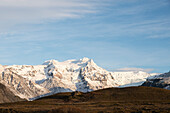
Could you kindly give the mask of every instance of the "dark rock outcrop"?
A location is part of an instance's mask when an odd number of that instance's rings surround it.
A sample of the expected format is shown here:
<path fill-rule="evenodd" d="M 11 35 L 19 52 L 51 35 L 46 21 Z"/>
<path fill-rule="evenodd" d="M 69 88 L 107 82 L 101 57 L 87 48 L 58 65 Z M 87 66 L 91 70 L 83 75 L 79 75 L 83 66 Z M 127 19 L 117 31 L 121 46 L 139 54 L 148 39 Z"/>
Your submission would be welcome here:
<path fill-rule="evenodd" d="M 157 76 L 153 78 L 147 79 L 146 82 L 143 83 L 142 86 L 155 87 L 164 88 L 165 89 L 169 89 L 170 91 L 170 72 L 166 73 L 165 73 Z"/>

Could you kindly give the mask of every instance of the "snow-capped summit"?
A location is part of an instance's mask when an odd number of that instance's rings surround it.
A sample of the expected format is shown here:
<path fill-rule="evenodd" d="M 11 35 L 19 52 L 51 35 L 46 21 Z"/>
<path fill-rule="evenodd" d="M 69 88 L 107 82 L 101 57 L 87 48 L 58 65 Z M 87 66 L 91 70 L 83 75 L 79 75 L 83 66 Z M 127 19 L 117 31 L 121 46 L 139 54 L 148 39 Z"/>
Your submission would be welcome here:
<path fill-rule="evenodd" d="M 84 59 L 79 59 L 83 62 L 89 62 L 87 61 L 92 60 L 86 57 L 82 58 Z"/>
<path fill-rule="evenodd" d="M 93 59 L 90 59 L 86 57 L 82 58 L 84 59 L 75 60 L 77 59 L 67 60 L 63 62 L 60 62 L 56 60 L 52 60 L 46 61 L 42 64 L 44 65 L 48 65 L 49 68 L 51 66 L 64 69 L 66 68 L 69 69 L 73 70 L 72 69 L 76 71 L 79 71 L 80 69 L 85 67 L 88 66 L 99 67 L 94 63 Z"/>
<path fill-rule="evenodd" d="M 6 86 L 9 87 L 12 92 L 22 98 L 26 98 L 26 99 L 30 100 L 38 98 L 42 96 L 54 94 L 54 93 L 65 92 L 79 91 L 86 92 L 100 89 L 112 87 L 116 87 L 127 84 L 140 83 L 146 80 L 147 76 L 148 77 L 152 75 L 145 72 L 110 72 L 96 65 L 93 60 L 85 57 L 84 58 L 77 60 L 73 59 L 71 60 L 67 60 L 63 62 L 60 62 L 56 60 L 49 60 L 44 62 L 43 65 L 38 65 L 34 66 L 30 65 L 22 65 L 4 66 L 0 66 L 4 69 L 0 69 L 0 82 Z"/>
<path fill-rule="evenodd" d="M 42 65 L 44 65 L 55 64 L 59 61 L 55 60 L 47 60 L 49 61 L 45 61 Z"/>

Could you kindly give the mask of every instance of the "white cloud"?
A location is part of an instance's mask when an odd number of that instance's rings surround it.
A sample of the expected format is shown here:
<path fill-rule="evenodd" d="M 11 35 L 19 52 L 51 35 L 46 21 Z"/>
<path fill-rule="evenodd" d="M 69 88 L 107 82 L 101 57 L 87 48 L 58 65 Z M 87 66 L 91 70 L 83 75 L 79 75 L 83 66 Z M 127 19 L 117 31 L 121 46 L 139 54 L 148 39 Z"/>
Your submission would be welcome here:
<path fill-rule="evenodd" d="M 121 68 L 119 69 L 114 70 L 117 71 L 140 71 L 149 72 L 153 71 L 153 69 L 149 69 L 137 68 Z"/>

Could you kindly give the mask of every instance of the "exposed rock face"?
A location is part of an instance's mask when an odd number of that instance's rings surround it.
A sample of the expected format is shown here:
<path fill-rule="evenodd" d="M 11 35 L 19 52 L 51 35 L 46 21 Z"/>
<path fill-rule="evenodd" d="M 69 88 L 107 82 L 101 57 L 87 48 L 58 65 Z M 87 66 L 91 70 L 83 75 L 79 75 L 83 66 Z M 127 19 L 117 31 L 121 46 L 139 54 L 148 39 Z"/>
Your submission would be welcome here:
<path fill-rule="evenodd" d="M 129 84 L 139 82 L 145 81 L 147 77 L 152 76 L 152 75 L 145 72 L 111 72 L 107 71 L 96 65 L 92 59 L 84 58 L 83 59 L 75 60 L 68 60 L 63 62 L 59 62 L 55 60 L 51 60 L 47 61 L 42 65 L 33 66 L 29 65 L 21 65 L 5 66 L 1 66 L 0 69 L 0 83 L 4 84 L 7 87 L 15 94 L 22 98 L 26 98 L 28 100 L 32 100 L 40 97 L 43 96 L 49 95 L 61 92 L 71 92 L 76 91 L 87 92 L 100 89 L 112 87 L 117 87 L 121 85 Z"/>
<path fill-rule="evenodd" d="M 2 73 L 0 77 L 0 82 L 10 89 L 14 94 L 19 96 L 19 97 L 28 99 L 37 96 L 47 93 L 49 93 L 50 92 L 46 89 L 42 87 L 41 87 L 37 84 L 35 82 L 31 77 L 35 77 L 36 74 L 40 74 L 36 71 L 39 71 L 34 69 L 34 66 L 9 66 L 5 67 L 3 72 Z"/>
<path fill-rule="evenodd" d="M 142 86 L 157 87 L 161 88 L 168 89 L 170 90 L 170 72 L 166 73 L 156 76 L 152 78 L 148 78 L 146 81 L 146 82 L 143 83 Z"/>
<path fill-rule="evenodd" d="M 0 103 L 7 103 L 11 102 L 24 101 L 24 99 L 19 98 L 19 97 L 14 95 L 11 91 L 2 84 L 0 84 Z"/>

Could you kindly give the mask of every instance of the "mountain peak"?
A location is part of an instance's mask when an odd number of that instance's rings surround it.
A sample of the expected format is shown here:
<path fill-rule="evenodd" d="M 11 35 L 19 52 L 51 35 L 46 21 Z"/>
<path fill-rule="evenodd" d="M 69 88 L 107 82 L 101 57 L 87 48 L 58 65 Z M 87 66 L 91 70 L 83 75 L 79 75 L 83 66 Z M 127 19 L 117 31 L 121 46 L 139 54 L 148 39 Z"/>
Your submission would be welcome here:
<path fill-rule="evenodd" d="M 61 65 L 59 66 L 64 66 L 68 65 L 66 66 L 80 67 L 84 67 L 88 65 L 89 66 L 98 66 L 94 63 L 93 59 L 90 59 L 86 57 L 83 58 L 78 60 L 74 59 L 70 60 L 67 60 L 62 62 L 56 61 L 58 60 L 55 60 L 51 59 L 53 60 L 48 60 L 43 63 L 42 65 L 49 65 L 53 64 L 53 65 L 57 66 Z"/>
<path fill-rule="evenodd" d="M 88 65 L 95 65 L 96 67 L 96 65 L 93 60 L 94 59 L 90 59 L 86 57 L 85 57 L 82 59 L 79 60 L 82 61 L 82 62 L 87 64 Z"/>
<path fill-rule="evenodd" d="M 89 58 L 85 57 L 79 60 L 83 61 L 81 62 L 86 62 L 90 60 Z"/>
<path fill-rule="evenodd" d="M 42 65 L 44 65 L 55 64 L 59 61 L 53 59 L 52 60 L 48 60 L 43 63 Z"/>

